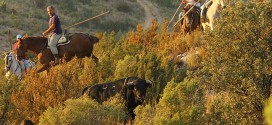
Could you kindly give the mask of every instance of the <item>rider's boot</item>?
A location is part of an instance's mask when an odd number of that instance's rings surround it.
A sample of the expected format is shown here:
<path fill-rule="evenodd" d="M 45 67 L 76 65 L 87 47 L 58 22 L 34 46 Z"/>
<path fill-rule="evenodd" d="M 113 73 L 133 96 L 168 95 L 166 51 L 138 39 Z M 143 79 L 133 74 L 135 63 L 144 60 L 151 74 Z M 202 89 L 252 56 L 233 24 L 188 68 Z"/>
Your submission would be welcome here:
<path fill-rule="evenodd" d="M 202 11 L 201 18 L 201 22 L 206 22 L 207 20 L 206 19 L 207 7 L 205 5 Z"/>
<path fill-rule="evenodd" d="M 54 65 L 55 65 L 59 64 L 60 56 L 58 54 L 54 54 L 54 60 L 55 58 Z"/>

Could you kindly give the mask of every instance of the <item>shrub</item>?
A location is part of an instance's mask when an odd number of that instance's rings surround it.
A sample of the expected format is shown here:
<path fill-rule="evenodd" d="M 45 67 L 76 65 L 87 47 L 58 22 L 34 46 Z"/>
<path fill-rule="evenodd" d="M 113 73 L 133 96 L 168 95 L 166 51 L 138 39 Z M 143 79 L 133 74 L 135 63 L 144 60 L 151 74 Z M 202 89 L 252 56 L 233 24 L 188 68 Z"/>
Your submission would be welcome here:
<path fill-rule="evenodd" d="M 268 125 L 272 125 L 272 98 L 271 96 L 269 100 L 268 100 L 266 105 L 264 109 L 264 114 L 265 120 Z"/>
<path fill-rule="evenodd" d="M 7 9 L 6 1 L 5 0 L 1 0 L 0 3 L 0 11 L 1 11 L 5 12 Z"/>
<path fill-rule="evenodd" d="M 249 2 L 245 3 L 241 1 L 236 3 L 234 8 L 228 7 L 230 8 L 225 9 L 221 17 L 216 26 L 215 32 L 203 34 L 206 43 L 202 46 L 205 48 L 205 54 L 201 63 L 203 67 L 195 71 L 195 78 L 203 84 L 203 88 L 207 89 L 211 89 L 215 91 L 216 98 L 211 109 L 212 111 L 211 116 L 209 117 L 211 124 L 258 124 L 263 123 L 263 118 L 262 113 L 264 100 L 266 100 L 270 95 L 272 69 L 271 68 L 271 45 L 272 35 L 268 26 L 272 23 L 270 19 L 271 14 L 271 4 L 253 3 Z M 261 9 L 255 9 L 257 8 L 263 8 Z"/>
<path fill-rule="evenodd" d="M 99 27 L 101 30 L 109 32 L 114 31 L 116 32 L 121 31 L 129 31 L 127 30 L 132 29 L 133 25 L 134 26 L 132 22 L 128 20 L 120 21 L 107 20 L 102 22 L 101 22 L 99 26 Z"/>
<path fill-rule="evenodd" d="M 9 114 L 9 119 L 14 120 L 14 122 L 21 122 L 16 118 L 21 117 L 23 118 L 28 117 L 32 119 L 36 122 L 38 121 L 38 117 L 49 107 L 54 107 L 60 104 L 66 100 L 72 98 L 79 97 L 83 88 L 87 84 L 91 85 L 96 83 L 97 79 L 94 79 L 95 75 L 90 74 L 95 72 L 90 70 L 95 70 L 94 62 L 87 58 L 85 59 L 90 61 L 82 61 L 87 63 L 83 63 L 79 60 L 74 59 L 69 63 L 65 65 L 60 65 L 55 67 L 50 71 L 49 75 L 45 76 L 45 74 L 37 74 L 32 71 L 20 82 L 20 87 L 17 89 L 13 88 L 11 100 L 12 104 L 17 108 L 12 110 L 11 110 Z"/>
<path fill-rule="evenodd" d="M 127 3 L 125 2 L 121 2 L 117 4 L 116 7 L 117 10 L 123 12 L 129 13 L 131 10 L 131 9 Z"/>
<path fill-rule="evenodd" d="M 174 81 L 169 82 L 165 88 L 162 96 L 155 108 L 150 107 L 150 105 L 147 105 L 143 107 L 137 107 L 136 111 L 136 118 L 135 123 L 140 124 L 146 123 L 163 125 L 161 124 L 197 124 L 205 121 L 204 115 L 203 115 L 205 111 L 204 104 L 204 99 L 200 98 L 203 96 L 202 91 L 198 88 L 200 87 L 195 81 L 191 80 L 185 80 L 184 82 L 178 83 L 172 82 Z"/>
<path fill-rule="evenodd" d="M 107 124 L 111 125 L 116 124 L 123 122 L 126 117 L 126 113 L 124 110 L 124 104 L 120 102 L 120 96 L 115 97 L 101 105 L 85 96 L 77 99 L 68 99 L 64 104 L 66 105 L 53 108 L 49 108 L 44 112 L 42 117 L 40 119 L 40 123 L 38 124 L 45 125 L 43 124 L 58 125 L 60 124 L 65 125 L 76 124 L 80 125 L 99 124 Z"/>
<path fill-rule="evenodd" d="M 45 6 L 46 2 L 47 1 L 41 0 L 33 0 L 34 2 L 34 6 L 35 4 L 37 8 L 43 8 Z"/>
<path fill-rule="evenodd" d="M 164 7 L 173 7 L 173 1 L 171 0 L 151 0 L 155 2 L 153 3 L 157 3 L 159 6 Z"/>

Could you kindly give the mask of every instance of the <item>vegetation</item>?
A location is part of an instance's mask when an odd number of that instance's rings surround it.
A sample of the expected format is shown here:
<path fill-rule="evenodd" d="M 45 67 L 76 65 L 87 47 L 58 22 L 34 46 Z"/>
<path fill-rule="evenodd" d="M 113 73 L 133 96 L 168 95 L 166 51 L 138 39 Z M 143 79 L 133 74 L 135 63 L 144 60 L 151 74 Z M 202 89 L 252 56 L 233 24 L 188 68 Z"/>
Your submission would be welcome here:
<path fill-rule="evenodd" d="M 151 0 L 153 1 L 159 5 L 159 6 L 164 7 L 174 7 L 173 4 L 174 1 L 172 0 L 166 0 L 168 1 L 162 0 Z"/>
<path fill-rule="evenodd" d="M 272 101 L 271 96 L 270 98 L 265 106 L 266 106 L 264 112 L 265 120 L 268 125 L 272 125 L 272 110 L 271 112 L 272 106 Z"/>
<path fill-rule="evenodd" d="M 44 125 L 50 124 L 53 125 L 60 125 L 58 124 L 64 125 L 79 124 L 77 125 L 98 124 L 111 124 L 118 123 L 118 122 L 122 123 L 126 117 L 126 114 L 124 110 L 124 104 L 120 102 L 120 95 L 119 97 L 110 99 L 108 102 L 104 102 L 103 105 L 98 104 L 96 101 L 92 100 L 85 96 L 78 99 L 70 99 L 66 101 L 65 102 L 65 106 L 62 106 L 54 108 L 49 107 L 44 113 L 39 123 L 39 124 Z"/>
<path fill-rule="evenodd" d="M 9 81 L 4 78 L 4 69 L 0 68 L 0 89 L 0 112 L 1 124 L 19 124 L 23 119 L 28 118 L 39 124 L 50 124 L 54 125 L 63 124 L 121 124 L 128 114 L 123 110 L 123 104 L 119 96 L 112 98 L 101 105 L 85 97 L 81 97 L 81 92 L 84 87 L 100 83 L 112 81 L 129 76 L 136 76 L 154 81 L 154 85 L 148 91 L 145 104 L 137 107 L 135 111 L 136 115 L 135 124 L 253 124 L 271 124 L 271 108 L 272 52 L 271 13 L 272 5 L 268 4 L 238 1 L 234 8 L 228 7 L 224 10 L 221 18 L 216 24 L 216 31 L 203 33 L 198 31 L 184 37 L 180 32 L 170 32 L 165 29 L 169 22 L 165 21 L 161 27 L 155 20 L 147 30 L 143 30 L 142 26 L 138 25 L 135 31 L 129 31 L 125 34 L 120 32 L 96 33 L 100 40 L 94 47 L 94 53 L 100 60 L 98 64 L 94 63 L 90 58 L 79 59 L 75 58 L 67 63 L 53 67 L 48 74 L 44 73 L 36 74 L 32 69 L 21 82 L 14 77 Z M 189 62 L 189 67 L 176 68 L 176 55 L 186 52 L 193 53 L 199 51 Z M 0 66 L 4 68 L 4 61 L 0 60 Z"/>
<path fill-rule="evenodd" d="M 77 27 L 72 28 L 67 32 L 86 32 L 86 33 L 103 31 L 108 31 L 110 32 L 114 30 L 116 32 L 121 31 L 125 32 L 131 29 L 144 19 L 142 15 L 143 11 L 136 1 L 128 1 L 118 0 L 114 1 L 100 0 L 89 1 L 85 0 L 76 1 L 70 0 L 27 0 L 23 1 L 11 0 L 0 0 L 0 25 L 9 27 L 14 35 L 20 33 L 20 34 L 41 35 L 42 31 L 48 27 L 48 20 L 49 18 L 45 8 L 49 5 L 53 5 L 55 8 L 57 13 L 61 20 L 62 26 L 64 28 L 83 20 L 97 15 L 103 12 L 110 11 L 111 13 L 105 16 L 86 23 Z M 5 33 L 0 33 L 1 37 Z M 123 27 L 118 28 L 119 25 Z"/>

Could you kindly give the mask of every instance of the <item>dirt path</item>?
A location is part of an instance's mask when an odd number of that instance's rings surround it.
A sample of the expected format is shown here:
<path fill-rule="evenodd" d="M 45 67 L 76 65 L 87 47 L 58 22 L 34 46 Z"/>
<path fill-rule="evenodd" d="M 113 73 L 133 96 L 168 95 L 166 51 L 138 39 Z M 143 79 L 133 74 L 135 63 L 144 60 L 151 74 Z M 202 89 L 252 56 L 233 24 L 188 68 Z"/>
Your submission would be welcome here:
<path fill-rule="evenodd" d="M 141 6 L 144 8 L 145 14 L 145 18 L 143 26 L 144 29 L 147 29 L 151 24 L 153 19 L 157 19 L 160 24 L 162 21 L 162 19 L 159 12 L 158 8 L 152 4 L 152 3 L 147 0 L 137 0 L 137 1 L 140 5 Z"/>

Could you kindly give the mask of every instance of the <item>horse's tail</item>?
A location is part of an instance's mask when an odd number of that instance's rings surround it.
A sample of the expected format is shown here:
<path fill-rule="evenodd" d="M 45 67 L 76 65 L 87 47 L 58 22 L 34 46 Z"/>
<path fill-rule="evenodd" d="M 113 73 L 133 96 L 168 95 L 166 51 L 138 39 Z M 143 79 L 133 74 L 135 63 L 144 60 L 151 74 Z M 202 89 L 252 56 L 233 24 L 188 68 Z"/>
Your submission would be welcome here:
<path fill-rule="evenodd" d="M 99 42 L 99 38 L 95 37 L 96 36 L 89 35 L 89 37 L 90 41 L 94 44 Z"/>

